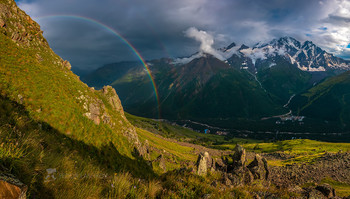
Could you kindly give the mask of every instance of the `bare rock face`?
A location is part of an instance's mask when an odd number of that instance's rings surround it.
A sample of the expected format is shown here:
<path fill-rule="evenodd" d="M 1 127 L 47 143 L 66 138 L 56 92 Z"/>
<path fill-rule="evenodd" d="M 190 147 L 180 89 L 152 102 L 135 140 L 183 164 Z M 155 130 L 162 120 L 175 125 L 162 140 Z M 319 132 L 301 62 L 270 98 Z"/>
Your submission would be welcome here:
<path fill-rule="evenodd" d="M 263 159 L 259 154 L 256 154 L 255 158 L 247 167 L 253 175 L 254 177 L 254 179 L 260 179 L 267 180 L 269 175 L 269 171 L 267 161 L 264 157 Z"/>
<path fill-rule="evenodd" d="M 99 123 L 100 125 L 100 103 L 91 103 L 89 106 L 90 113 L 90 117 L 89 118 L 94 121 L 94 123 L 98 125 Z"/>
<path fill-rule="evenodd" d="M 0 198 L 13 199 L 24 199 L 26 198 L 27 186 L 25 185 L 17 179 L 12 175 L 11 174 L 7 174 L 1 173 L 0 176 Z"/>

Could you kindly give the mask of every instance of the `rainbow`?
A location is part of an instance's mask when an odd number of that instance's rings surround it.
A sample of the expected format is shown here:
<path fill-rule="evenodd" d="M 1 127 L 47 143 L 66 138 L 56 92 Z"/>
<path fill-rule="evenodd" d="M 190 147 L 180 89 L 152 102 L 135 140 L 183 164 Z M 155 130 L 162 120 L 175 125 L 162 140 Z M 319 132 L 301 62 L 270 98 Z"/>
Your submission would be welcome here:
<path fill-rule="evenodd" d="M 146 70 L 149 77 L 151 81 L 154 91 L 157 104 L 158 112 L 158 116 L 160 119 L 160 107 L 158 90 L 151 72 L 149 68 L 149 67 L 144 59 L 134 46 L 124 37 L 117 31 L 113 29 L 113 28 L 102 23 L 94 19 L 86 17 L 74 15 L 49 15 L 47 16 L 35 17 L 35 19 L 39 19 L 62 18 L 66 18 L 80 20 L 86 21 L 97 25 L 107 30 L 116 36 L 125 44 L 129 47 L 129 48 L 136 56 L 142 64 Z"/>

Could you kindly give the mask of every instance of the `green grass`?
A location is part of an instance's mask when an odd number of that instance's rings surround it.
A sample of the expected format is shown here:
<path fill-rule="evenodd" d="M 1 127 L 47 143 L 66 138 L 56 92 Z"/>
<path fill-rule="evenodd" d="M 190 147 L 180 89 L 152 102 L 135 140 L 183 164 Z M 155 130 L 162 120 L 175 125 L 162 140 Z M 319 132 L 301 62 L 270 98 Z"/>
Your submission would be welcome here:
<path fill-rule="evenodd" d="M 350 152 L 350 143 L 332 143 L 303 139 L 298 139 L 296 140 L 289 140 L 281 141 L 270 143 L 248 144 L 243 145 L 247 150 L 259 153 L 265 153 L 282 152 L 286 154 L 294 156 L 294 158 L 288 159 L 283 161 L 281 160 L 270 162 L 271 164 L 276 165 L 283 165 L 297 163 L 312 163 L 315 159 L 321 157 L 324 153 Z"/>
<path fill-rule="evenodd" d="M 258 140 L 239 138 L 233 138 L 229 136 L 223 136 L 212 134 L 206 134 L 197 132 L 192 130 L 188 128 L 183 127 L 171 122 L 165 121 L 157 121 L 152 119 L 136 116 L 125 112 L 127 118 L 133 125 L 146 130 L 155 134 L 157 134 L 167 138 L 171 138 L 175 139 L 179 141 L 183 141 L 208 147 L 220 149 L 228 149 L 225 147 L 225 143 L 230 146 L 234 144 L 258 143 L 262 142 Z"/>

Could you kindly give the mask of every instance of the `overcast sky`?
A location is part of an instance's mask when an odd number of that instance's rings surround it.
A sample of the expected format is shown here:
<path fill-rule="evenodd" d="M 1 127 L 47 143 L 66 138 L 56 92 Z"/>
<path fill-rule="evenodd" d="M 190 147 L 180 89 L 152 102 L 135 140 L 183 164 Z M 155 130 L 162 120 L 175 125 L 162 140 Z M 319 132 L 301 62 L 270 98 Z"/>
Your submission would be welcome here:
<path fill-rule="evenodd" d="M 65 59 L 69 60 L 74 68 L 85 69 L 93 69 L 108 63 L 129 60 L 137 60 L 136 56 L 124 42 L 104 26 L 112 28 L 130 42 L 146 60 L 163 57 L 174 57 L 190 55 L 198 50 L 200 43 L 194 39 L 186 36 L 186 30 L 192 27 L 204 31 L 213 36 L 214 40 L 214 46 L 218 48 L 228 45 L 233 42 L 240 44 L 253 45 L 260 41 L 266 41 L 283 36 L 291 36 L 301 41 L 310 40 L 326 50 L 344 58 L 350 59 L 350 48 L 347 48 L 350 42 L 350 0 L 345 0 L 16 0 L 17 4 L 28 14 L 40 24 L 46 38 L 55 52 Z M 102 23 L 103 25 L 72 17 L 61 17 L 65 15 L 72 15 L 90 18 Z"/>

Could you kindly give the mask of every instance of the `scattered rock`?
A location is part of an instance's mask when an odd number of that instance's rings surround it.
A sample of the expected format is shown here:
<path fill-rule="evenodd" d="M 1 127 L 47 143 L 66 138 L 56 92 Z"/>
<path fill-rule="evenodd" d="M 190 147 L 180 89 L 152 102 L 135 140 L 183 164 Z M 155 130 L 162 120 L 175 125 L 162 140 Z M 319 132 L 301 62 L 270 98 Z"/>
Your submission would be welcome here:
<path fill-rule="evenodd" d="M 262 198 L 258 195 L 254 195 L 253 199 L 260 199 Z"/>
<path fill-rule="evenodd" d="M 206 194 L 201 198 L 205 199 L 209 199 L 211 196 L 211 194 Z"/>
<path fill-rule="evenodd" d="M 57 169 L 55 168 L 48 168 L 47 170 L 46 168 L 47 174 L 45 178 L 45 182 L 53 181 L 56 180 L 55 174 L 57 171 Z"/>
<path fill-rule="evenodd" d="M 333 188 L 328 184 L 324 183 L 324 184 L 316 186 L 316 188 L 315 189 L 319 191 L 325 196 L 328 198 L 334 197 L 336 196 L 335 189 Z"/>
<path fill-rule="evenodd" d="M 108 124 L 112 126 L 113 124 L 111 122 L 111 118 L 105 111 L 102 116 L 102 120 L 104 124 Z"/>
<path fill-rule="evenodd" d="M 1 173 L 0 176 L 0 198 L 19 199 L 24 199 L 26 198 L 27 186 L 21 182 L 14 176 L 10 174 Z"/>
<path fill-rule="evenodd" d="M 18 94 L 18 102 L 19 104 L 23 104 L 24 98 L 21 94 Z"/>
<path fill-rule="evenodd" d="M 319 191 L 315 189 L 307 189 L 306 192 L 306 194 L 305 194 L 308 199 L 327 199 L 327 197 L 326 197 Z"/>

